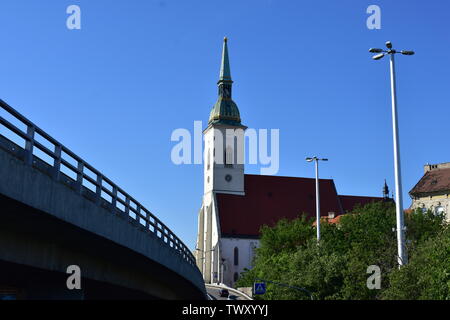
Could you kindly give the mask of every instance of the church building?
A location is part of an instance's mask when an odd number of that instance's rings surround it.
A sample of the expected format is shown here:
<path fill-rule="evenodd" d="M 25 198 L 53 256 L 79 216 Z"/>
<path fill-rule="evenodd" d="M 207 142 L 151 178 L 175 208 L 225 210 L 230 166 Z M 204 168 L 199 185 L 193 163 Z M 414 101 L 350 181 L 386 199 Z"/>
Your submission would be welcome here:
<path fill-rule="evenodd" d="M 222 59 L 218 84 L 218 99 L 211 111 L 207 127 L 203 132 L 205 144 L 204 179 L 204 194 L 201 208 L 198 215 L 198 233 L 195 254 L 198 267 L 201 271 L 206 283 L 223 283 L 232 287 L 246 267 L 250 270 L 255 250 L 259 245 L 259 230 L 264 225 L 273 226 L 281 218 L 296 219 L 302 212 L 315 217 L 315 179 L 307 178 L 255 175 L 244 173 L 244 163 L 242 159 L 245 149 L 242 136 L 246 128 L 241 121 L 239 110 L 232 98 L 232 86 L 227 39 L 223 43 Z M 373 201 L 381 201 L 385 199 L 380 197 L 343 196 L 338 195 L 333 179 L 320 179 L 321 216 L 331 219 L 351 211 L 356 204 L 364 205 Z M 385 192 L 388 198 L 387 188 Z"/>

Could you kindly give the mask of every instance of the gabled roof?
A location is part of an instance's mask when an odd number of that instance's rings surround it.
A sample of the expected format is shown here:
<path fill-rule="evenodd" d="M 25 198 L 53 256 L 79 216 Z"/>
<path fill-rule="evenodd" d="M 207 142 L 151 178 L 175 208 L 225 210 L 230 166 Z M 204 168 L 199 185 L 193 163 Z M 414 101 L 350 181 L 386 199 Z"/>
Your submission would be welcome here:
<path fill-rule="evenodd" d="M 284 177 L 276 176 L 250 175 L 246 174 L 244 178 L 245 186 L 245 196 L 225 194 L 217 194 L 218 209 L 222 236 L 259 237 L 260 226 L 266 225 L 273 226 L 279 220 L 283 218 L 294 219 L 305 212 L 308 216 L 315 216 L 315 179 L 311 178 Z M 339 200 L 333 180 L 327 179 L 320 179 L 321 216 L 328 216 L 328 212 L 334 212 L 336 216 L 344 213 Z"/>
<path fill-rule="evenodd" d="M 352 212 L 355 206 L 359 204 L 359 205 L 364 206 L 370 203 L 374 202 L 385 201 L 385 199 L 381 197 L 376 197 L 358 196 L 340 195 L 339 197 L 344 213 L 351 212 Z M 392 201 L 392 198 L 387 200 Z"/>
<path fill-rule="evenodd" d="M 450 191 L 450 169 L 435 169 L 437 170 L 432 170 L 425 173 L 425 174 L 419 181 L 414 188 L 410 191 L 410 195 L 416 195 L 429 193 Z"/>

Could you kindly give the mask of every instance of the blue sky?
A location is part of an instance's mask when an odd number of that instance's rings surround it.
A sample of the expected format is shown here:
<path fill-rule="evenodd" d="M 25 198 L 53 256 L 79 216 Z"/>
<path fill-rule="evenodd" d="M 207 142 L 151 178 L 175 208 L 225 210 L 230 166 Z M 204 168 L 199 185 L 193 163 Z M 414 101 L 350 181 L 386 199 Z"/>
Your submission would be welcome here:
<path fill-rule="evenodd" d="M 142 203 L 168 225 L 190 247 L 194 247 L 203 188 L 202 165 L 174 165 L 170 159 L 172 131 L 178 128 L 193 130 L 194 120 L 207 121 L 210 109 L 216 100 L 222 38 L 228 35 L 235 101 L 239 106 L 243 123 L 252 128 L 280 129 L 280 175 L 314 177 L 313 166 L 304 161 L 305 156 L 316 155 L 329 158 L 331 162 L 321 165 L 321 177 L 334 178 L 339 194 L 380 196 L 385 177 L 393 190 L 393 165 L 389 70 L 388 60 L 373 61 L 367 49 L 381 46 L 390 39 L 396 48 L 416 50 L 414 57 L 397 56 L 397 71 L 402 165 L 405 206 L 410 204 L 408 192 L 422 175 L 424 164 L 450 161 L 448 122 L 450 115 L 449 65 L 450 39 L 448 17 L 449 1 L 374 1 L 350 0 L 330 1 L 210 0 L 174 1 L 129 0 L 49 1 L 2 0 L 0 4 L 0 37 L 2 44 L 0 63 L 0 97 L 110 178 Z M 79 5 L 82 13 L 82 30 L 66 29 L 66 8 L 73 4 Z M 381 7 L 381 30 L 370 30 L 366 27 L 367 7 L 373 3 Z M 258 166 L 250 166 L 246 173 L 259 173 Z"/>

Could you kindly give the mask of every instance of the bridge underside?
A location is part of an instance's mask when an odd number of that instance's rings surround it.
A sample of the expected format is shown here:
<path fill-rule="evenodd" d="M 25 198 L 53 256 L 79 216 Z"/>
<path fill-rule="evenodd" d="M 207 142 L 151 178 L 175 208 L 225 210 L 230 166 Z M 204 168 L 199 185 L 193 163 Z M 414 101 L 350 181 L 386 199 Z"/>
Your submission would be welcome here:
<path fill-rule="evenodd" d="M 0 292 L 11 290 L 20 298 L 31 299 L 204 299 L 204 295 L 185 279 L 174 272 L 138 253 L 100 236 L 0 194 Z M 69 276 L 66 272 L 69 265 L 76 265 L 80 267 L 82 276 L 81 291 L 67 289 L 66 281 Z"/>
<path fill-rule="evenodd" d="M 159 298 L 147 294 L 143 292 L 84 278 L 82 280 L 82 286 L 81 290 L 68 290 L 65 286 L 67 278 L 67 274 L 39 269 L 28 266 L 0 261 L 0 299 L 37 300 L 105 300 L 154 300 Z"/>

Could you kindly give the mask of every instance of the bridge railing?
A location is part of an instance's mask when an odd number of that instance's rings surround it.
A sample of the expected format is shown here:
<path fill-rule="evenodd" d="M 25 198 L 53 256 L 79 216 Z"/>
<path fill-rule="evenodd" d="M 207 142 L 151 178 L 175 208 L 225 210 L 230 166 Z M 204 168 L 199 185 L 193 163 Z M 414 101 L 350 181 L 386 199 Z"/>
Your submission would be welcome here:
<path fill-rule="evenodd" d="M 0 99 L 0 108 L 6 111 L 7 115 L 26 128 L 22 129 L 0 115 L 0 124 L 25 142 L 23 147 L 13 141 L 18 139 L 9 139 L 0 132 L 0 146 L 12 153 L 26 163 L 46 173 L 56 180 L 67 185 L 81 195 L 114 213 L 122 214 L 128 217 L 138 226 L 155 235 L 164 244 L 169 246 L 179 254 L 189 263 L 195 266 L 195 258 L 189 249 L 166 225 L 136 200 L 100 172 L 86 162 L 34 124 L 6 103 Z"/>

